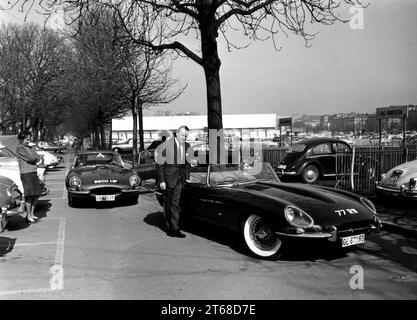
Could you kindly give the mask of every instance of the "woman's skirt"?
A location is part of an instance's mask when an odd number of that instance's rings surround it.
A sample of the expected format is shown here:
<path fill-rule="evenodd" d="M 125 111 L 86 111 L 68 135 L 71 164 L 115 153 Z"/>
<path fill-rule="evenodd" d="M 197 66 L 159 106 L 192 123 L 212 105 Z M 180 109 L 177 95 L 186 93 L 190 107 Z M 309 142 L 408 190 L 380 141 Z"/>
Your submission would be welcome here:
<path fill-rule="evenodd" d="M 42 194 L 42 190 L 39 178 L 37 172 L 31 172 L 29 173 L 24 173 L 20 175 L 22 181 L 23 187 L 23 192 L 25 197 L 34 196 L 39 196 Z"/>

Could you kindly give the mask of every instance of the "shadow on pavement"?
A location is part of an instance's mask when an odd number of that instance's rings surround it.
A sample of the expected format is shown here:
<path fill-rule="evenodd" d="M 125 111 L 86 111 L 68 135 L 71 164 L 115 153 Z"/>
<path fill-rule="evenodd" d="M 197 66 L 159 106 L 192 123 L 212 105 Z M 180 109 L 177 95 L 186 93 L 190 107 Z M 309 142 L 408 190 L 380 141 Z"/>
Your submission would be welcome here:
<path fill-rule="evenodd" d="M 314 240 L 304 239 L 292 239 L 287 242 L 283 252 L 283 257 L 279 260 L 284 261 L 311 261 L 311 262 L 319 260 L 333 261 L 339 259 L 347 257 L 347 253 L 356 249 L 355 247 L 346 248 L 342 248 L 339 244 L 330 242 L 326 240 L 322 240 L 318 239 Z"/>
<path fill-rule="evenodd" d="M 167 231 L 167 226 L 166 226 L 162 211 L 159 211 L 148 214 L 143 221 L 149 225 L 151 225 L 160 229 L 161 231 L 166 233 Z"/>
<path fill-rule="evenodd" d="M 356 249 L 352 248 L 348 249 L 343 249 L 331 243 L 322 241 L 313 241 L 307 243 L 304 238 L 304 241 L 289 241 L 283 249 L 283 256 L 278 260 L 283 261 L 308 261 L 325 260 L 330 261 L 346 257 L 348 252 Z M 237 232 L 214 225 L 202 222 L 198 220 L 190 218 L 184 219 L 180 220 L 180 226 L 183 231 L 206 239 L 228 247 L 237 252 L 248 257 L 253 258 L 244 245 L 241 235 Z M 158 228 L 163 232 L 167 231 L 162 211 L 158 211 L 149 214 L 144 218 L 144 222 Z"/>
<path fill-rule="evenodd" d="M 15 242 L 16 242 L 16 238 L 0 237 L 0 257 L 1 257 L 11 252 L 14 248 Z"/>
<path fill-rule="evenodd" d="M 232 231 L 209 224 L 206 224 L 197 220 L 189 218 L 185 219 L 183 217 L 180 223 L 180 229 L 183 231 L 206 239 L 229 247 L 233 250 L 243 254 L 247 255 L 247 253 L 239 239 L 239 233 Z M 162 210 L 148 214 L 144 219 L 144 222 L 155 227 L 159 228 L 162 232 L 166 232 L 167 230 Z"/>
<path fill-rule="evenodd" d="M 16 215 L 9 218 L 7 223 L 6 228 L 8 231 L 15 231 L 19 230 L 24 229 L 30 226 L 30 223 L 26 222 L 25 218 L 24 217 L 20 215 Z"/>
<path fill-rule="evenodd" d="M 382 231 L 380 234 L 371 235 L 365 244 L 358 247 L 358 250 L 372 255 L 398 263 L 410 270 L 417 272 L 417 241 L 397 234 Z"/>
<path fill-rule="evenodd" d="M 50 209 L 52 207 L 52 203 L 51 205 L 50 200 L 39 200 L 37 206 L 35 210 L 35 216 L 36 216 L 41 219 L 47 217 L 47 213 Z"/>

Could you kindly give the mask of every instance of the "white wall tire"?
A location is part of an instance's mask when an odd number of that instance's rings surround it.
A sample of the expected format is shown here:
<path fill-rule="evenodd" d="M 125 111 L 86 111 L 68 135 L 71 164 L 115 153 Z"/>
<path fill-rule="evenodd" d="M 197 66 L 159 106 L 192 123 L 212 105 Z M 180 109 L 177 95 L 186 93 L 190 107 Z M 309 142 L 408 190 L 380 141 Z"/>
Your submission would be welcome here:
<path fill-rule="evenodd" d="M 275 234 L 272 229 L 264 219 L 256 214 L 253 214 L 246 218 L 243 224 L 243 239 L 245 244 L 252 254 L 259 258 L 271 260 L 278 258 L 281 254 L 282 243 L 282 239 Z"/>

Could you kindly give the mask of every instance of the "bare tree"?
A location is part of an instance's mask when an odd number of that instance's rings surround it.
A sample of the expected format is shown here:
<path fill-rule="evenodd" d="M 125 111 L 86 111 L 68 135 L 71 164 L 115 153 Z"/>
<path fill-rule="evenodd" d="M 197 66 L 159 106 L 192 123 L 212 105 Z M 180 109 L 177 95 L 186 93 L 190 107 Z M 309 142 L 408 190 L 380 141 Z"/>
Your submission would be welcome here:
<path fill-rule="evenodd" d="M 172 63 L 159 54 L 148 50 L 144 47 L 128 41 L 123 41 L 123 37 L 120 38 L 121 43 L 119 55 L 122 66 L 122 73 L 125 85 L 124 88 L 125 95 L 130 101 L 133 124 L 133 165 L 136 166 L 138 157 L 137 152 L 138 141 L 137 140 L 139 128 L 139 151 L 144 150 L 143 107 L 168 103 L 174 100 L 184 91 L 185 87 L 178 87 L 176 80 L 171 77 L 172 72 Z"/>
<path fill-rule="evenodd" d="M 56 0 L 38 0 L 44 8 L 45 14 L 58 7 L 63 8 L 69 15 L 72 21 L 80 21 L 79 16 L 85 15 L 93 5 L 98 5 L 108 6 L 117 11 L 121 22 L 125 27 L 126 31 L 134 42 L 148 46 L 156 50 L 173 50 L 179 54 L 184 55 L 203 67 L 206 79 L 207 97 L 208 129 L 222 129 L 222 112 L 220 78 L 219 74 L 221 62 L 219 57 L 217 44 L 219 35 L 223 36 L 229 48 L 236 47 L 230 40 L 229 33 L 234 30 L 240 30 L 250 39 L 272 39 L 275 46 L 278 33 L 293 33 L 304 38 L 307 44 L 314 38 L 315 33 L 307 31 L 308 24 L 315 23 L 328 25 L 338 22 L 348 22 L 339 16 L 339 8 L 342 3 L 350 5 L 362 5 L 360 0 L 204 0 Z M 200 41 L 200 52 L 193 51 L 184 40 L 190 40 L 190 37 L 197 37 Z M 22 7 L 36 0 L 16 0 Z M 144 26 L 149 30 L 145 34 L 143 31 Z"/>
<path fill-rule="evenodd" d="M 21 25 L 12 25 L 4 25 L 0 30 L 0 87 L 1 115 L 3 128 L 19 124 L 19 130 L 32 130 L 36 140 L 38 138 L 38 134 L 44 132 L 45 124 L 50 123 L 57 124 L 62 120 L 60 111 L 57 107 L 60 95 L 60 78 L 62 74 L 62 64 L 66 59 L 67 48 L 64 39 L 55 32 L 49 29 L 42 29 L 38 26 L 33 24 Z"/>
<path fill-rule="evenodd" d="M 104 139 L 103 122 L 110 121 L 112 117 L 123 116 L 129 109 L 128 104 L 133 117 L 133 161 L 136 165 L 137 157 L 137 139 L 138 117 L 139 121 L 140 150 L 144 150 L 142 111 L 144 106 L 154 105 L 169 102 L 176 98 L 182 93 L 183 89 L 174 90 L 177 81 L 171 78 L 171 64 L 165 59 L 161 53 L 153 51 L 148 48 L 130 41 L 118 23 L 117 16 L 108 8 L 96 7 L 80 18 L 79 27 L 74 37 L 76 48 L 80 54 L 79 58 L 82 62 L 83 70 L 80 70 L 88 81 L 85 86 L 90 88 L 91 92 L 106 96 L 107 99 L 95 99 L 96 107 L 88 106 L 92 113 L 91 122 L 97 121 L 100 131 L 100 136 Z M 106 90 L 101 92 L 104 85 Z M 107 95 L 111 91 L 111 96 Z"/>

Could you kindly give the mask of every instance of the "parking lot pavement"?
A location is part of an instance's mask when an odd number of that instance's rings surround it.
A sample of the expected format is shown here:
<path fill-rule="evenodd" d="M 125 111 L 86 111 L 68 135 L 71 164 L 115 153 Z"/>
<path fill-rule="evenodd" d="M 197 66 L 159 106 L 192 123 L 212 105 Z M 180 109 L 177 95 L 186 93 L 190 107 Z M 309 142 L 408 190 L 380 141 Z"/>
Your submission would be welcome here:
<path fill-rule="evenodd" d="M 375 205 L 379 216 L 380 216 L 383 222 L 383 229 L 389 232 L 397 233 L 417 238 L 417 201 L 407 200 L 396 198 L 380 198 L 370 195 L 369 197 Z M 52 173 L 47 176 L 47 182 L 51 187 L 51 192 L 55 192 L 57 198 L 66 198 L 63 188 L 65 189 L 65 186 L 59 186 L 54 184 L 56 179 L 61 182 L 63 181 L 63 177 L 55 177 Z M 153 179 L 144 181 L 143 180 L 141 193 L 144 194 L 151 193 L 153 188 L 155 187 L 155 181 Z M 74 156 L 73 151 L 69 151 L 63 156 L 68 169 L 68 164 L 72 163 Z M 130 159 L 130 155 L 124 155 L 124 159 Z M 333 182 L 329 182 L 326 186 L 333 186 Z"/>
<path fill-rule="evenodd" d="M 378 198 L 370 198 L 373 202 L 377 210 L 378 214 L 381 218 L 383 223 L 383 229 L 387 231 L 417 238 L 417 202 L 412 200 L 408 200 L 396 198 Z"/>

